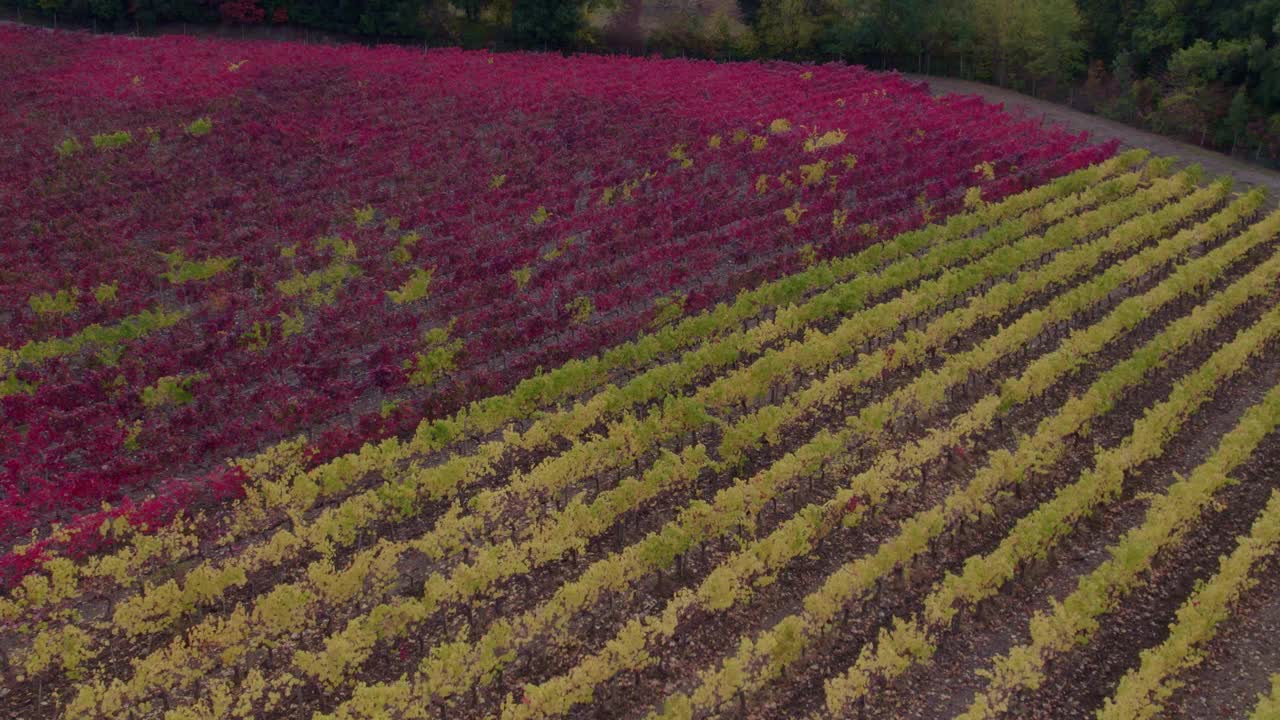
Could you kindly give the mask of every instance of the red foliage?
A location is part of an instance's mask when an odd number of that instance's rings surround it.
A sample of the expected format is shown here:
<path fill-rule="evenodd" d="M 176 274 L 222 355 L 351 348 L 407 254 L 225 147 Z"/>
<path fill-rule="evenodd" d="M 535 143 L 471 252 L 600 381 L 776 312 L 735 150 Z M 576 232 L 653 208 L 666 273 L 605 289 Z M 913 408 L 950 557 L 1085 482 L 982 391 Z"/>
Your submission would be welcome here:
<path fill-rule="evenodd" d="M 806 244 L 822 258 L 847 253 L 874 241 L 858 228 L 874 226 L 880 239 L 922 224 L 915 198 L 925 189 L 935 218 L 960 210 L 975 163 L 993 161 L 997 179 L 984 182 L 983 198 L 995 200 L 1115 152 L 964 96 L 932 100 L 919 84 L 855 67 L 738 64 L 597 57 L 232 42 L 172 37 L 144 41 L 0 26 L 0 91 L 11 111 L 0 115 L 0 135 L 21 140 L 0 145 L 0 347 L 19 348 L 162 307 L 188 313 L 176 326 L 123 342 L 116 357 L 95 346 L 17 368 L 14 377 L 32 389 L 0 398 L 0 543 L 47 533 L 54 520 L 72 528 L 68 544 L 42 539 L 28 552 L 0 557 L 0 586 L 38 567 L 43 551 L 97 552 L 107 543 L 97 529 L 104 519 L 122 515 L 154 529 L 180 511 L 211 507 L 239 494 L 244 479 L 225 462 L 306 431 L 318 462 L 454 411 L 468 401 L 508 389 L 527 376 L 626 339 L 652 322 L 657 298 L 685 292 L 685 312 L 697 312 L 758 283 L 799 269 Z M 411 386 L 405 367 L 422 350 L 425 331 L 448 326 L 461 345 L 454 371 L 428 387 Z M 818 185 L 755 192 L 755 182 L 825 157 L 838 169 L 847 153 L 857 165 Z M 190 259 L 236 257 L 229 272 L 175 286 L 161 276 L 174 249 Z M 322 296 L 287 295 L 279 284 L 346 262 L 356 270 Z M 142 402 L 142 391 L 164 377 L 198 374 L 187 404 L 152 407 Z M 433 268 L 429 299 L 399 305 L 387 298 L 419 269 Z M 28 300 L 61 290 L 78 293 L 73 313 L 40 316 Z M 845 143 L 813 153 L 801 149 L 805 135 L 839 128 L 849 132 Z M 134 142 L 114 150 L 94 149 L 91 135 L 129 130 Z M 264 20 L 260 5 L 243 2 L 222 5 L 234 22 Z M 565 306 L 580 295 L 591 298 L 592 316 L 585 323 Z M 762 150 L 731 139 L 736 129 L 770 138 Z M 70 159 L 53 150 L 71 135 L 84 147 Z M 344 259 L 321 237 L 340 237 L 356 251 Z M 771 136 L 767 126 L 777 117 L 791 120 L 792 133 Z M 807 209 L 797 224 L 786 222 L 783 210 L 798 201 Z M 687 169 L 668 155 L 679 142 L 695 162 Z M 830 218 L 837 206 L 850 210 L 843 230 L 833 230 Z M 116 298 L 98 302 L 93 290 L 113 282 Z M 197 118 L 212 119 L 208 135 L 186 131 Z M 285 316 L 303 318 L 302 332 L 284 333 Z M 374 207 L 373 222 L 357 221 L 356 208 Z M 523 267 L 531 272 L 520 288 L 511 273 Z"/>

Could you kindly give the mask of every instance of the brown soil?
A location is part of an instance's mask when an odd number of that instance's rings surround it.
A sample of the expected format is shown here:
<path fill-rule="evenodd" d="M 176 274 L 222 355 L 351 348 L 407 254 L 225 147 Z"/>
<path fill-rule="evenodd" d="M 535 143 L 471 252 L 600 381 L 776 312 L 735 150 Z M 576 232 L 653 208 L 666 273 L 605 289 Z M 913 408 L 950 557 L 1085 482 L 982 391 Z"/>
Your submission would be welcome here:
<path fill-rule="evenodd" d="M 1206 656 L 1199 667 L 1187 672 L 1182 679 L 1186 683 L 1167 703 L 1167 716 L 1173 720 L 1194 720 L 1223 717 L 1246 717 L 1256 703 L 1259 694 L 1271 692 L 1271 674 L 1280 672 L 1280 644 L 1276 640 L 1280 635 L 1280 561 L 1273 555 L 1249 573 L 1259 583 L 1246 592 L 1227 620 L 1219 626 L 1219 634 L 1205 646 Z M 1242 486 L 1255 485 L 1262 489 L 1260 505 L 1266 502 L 1267 494 L 1280 483 L 1280 442 L 1273 439 L 1270 453 L 1247 472 L 1239 474 Z M 1248 527 L 1237 530 L 1236 535 L 1248 534 Z M 1214 561 L 1209 570 L 1216 571 L 1218 564 Z"/>
<path fill-rule="evenodd" d="M 1146 505 L 1132 499 L 1135 491 L 1159 492 L 1175 471 L 1185 473 L 1206 455 L 1249 403 L 1240 399 L 1273 381 L 1278 371 L 1272 362 L 1267 369 L 1244 373 L 1210 403 L 1199 410 L 1160 459 L 1140 469 L 1122 497 L 1094 521 L 1086 522 L 1053 553 L 1052 560 L 1024 573 L 997 596 L 982 603 L 975 614 L 962 615 L 953 629 L 939 637 L 939 652 L 930 664 L 915 669 L 877 694 L 864 716 L 882 718 L 945 718 L 964 711 L 975 692 L 984 685 L 975 671 L 989 666 L 989 659 L 1026 640 L 1026 623 L 1032 613 L 1043 608 L 1045 596 L 1062 597 L 1074 590 L 1076 577 L 1091 570 L 1106 557 L 1105 549 L 1127 529 L 1140 521 Z M 1024 498 L 1006 500 L 975 543 L 948 538 L 941 558 L 913 569 L 913 581 L 925 581 L 918 591 L 883 600 L 900 617 L 916 611 L 931 582 L 940 578 L 943 570 L 957 571 L 967 555 L 991 551 L 1019 517 L 1050 497 L 1055 488 L 1073 481 L 1081 471 L 1092 465 L 1092 447 L 1075 447 L 1047 473 L 1028 481 Z M 1095 423 L 1090 439 L 1103 447 L 1114 446 L 1131 431 L 1133 421 L 1148 407 L 1163 400 L 1175 381 L 1207 358 L 1216 347 L 1256 320 L 1258 310 L 1247 310 L 1222 323 L 1205 341 L 1190 349 L 1141 387 L 1134 388 L 1112 411 Z M 1189 310 L 1175 302 L 1110 348 L 1080 376 L 1061 384 L 1041 402 L 1044 411 L 1058 407 L 1068 394 L 1079 394 L 1101 372 L 1146 342 L 1168 322 Z M 1076 717 L 1077 704 L 1091 705 L 1090 693 L 1108 688 L 1090 684 L 1054 695 L 1048 687 L 1036 696 L 1035 709 L 1021 708 L 1013 717 Z M 832 674 L 828 667 L 779 700 L 778 708 L 815 710 L 821 707 L 822 687 L 819 680 Z M 835 637 L 819 665 L 849 666 L 874 632 Z M 1224 287 L 1254 265 L 1246 261 L 1215 286 Z M 1034 422 L 1015 429 L 1013 435 L 1034 432 Z M 884 624 L 882 619 L 871 626 L 872 631 Z M 1047 706 L 1055 709 L 1049 713 L 1037 712 Z"/>

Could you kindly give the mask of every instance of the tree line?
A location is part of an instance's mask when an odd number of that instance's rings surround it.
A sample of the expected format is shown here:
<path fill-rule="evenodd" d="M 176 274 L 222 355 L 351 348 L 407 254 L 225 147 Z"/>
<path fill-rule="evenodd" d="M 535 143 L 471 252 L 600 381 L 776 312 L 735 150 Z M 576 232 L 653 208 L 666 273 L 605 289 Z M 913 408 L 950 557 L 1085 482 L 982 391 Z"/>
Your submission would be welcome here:
<path fill-rule="evenodd" d="M 1261 162 L 1280 164 L 1280 0 L 751 0 L 640 0 L 79 0 L 0 0 L 2 5 L 107 29 L 132 30 L 169 22 L 291 25 L 342 34 L 477 46 L 570 50 L 618 50 L 740 59 L 846 60 L 876 67 L 962 77 L 1005 86 Z M 641 31 L 640 18 L 649 10 L 662 17 L 657 30 Z"/>
<path fill-rule="evenodd" d="M 806 0 L 757 0 L 754 25 L 765 54 L 814 58 L 835 57 L 904 70 L 959 76 L 993 83 L 1071 104 L 1078 108 L 1256 160 L 1280 161 L 1280 0 Z"/>

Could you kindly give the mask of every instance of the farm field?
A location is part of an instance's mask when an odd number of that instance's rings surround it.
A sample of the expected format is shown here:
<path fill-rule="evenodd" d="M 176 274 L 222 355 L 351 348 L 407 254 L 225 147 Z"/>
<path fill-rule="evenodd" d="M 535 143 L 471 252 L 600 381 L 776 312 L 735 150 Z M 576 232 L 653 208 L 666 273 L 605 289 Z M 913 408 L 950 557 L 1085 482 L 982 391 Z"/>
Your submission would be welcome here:
<path fill-rule="evenodd" d="M 841 66 L 762 65 L 90 37 L 0 27 L 0 86 L 18 101 L 4 113 L 4 278 L 5 577 L 0 603 L 0 717 L 323 718 L 1274 718 L 1280 703 L 1280 567 L 1280 213 L 1263 193 L 1138 150 L 1120 153 L 962 97 L 935 98 L 902 78 Z"/>
<path fill-rule="evenodd" d="M 731 299 L 740 291 L 961 210 L 969 191 L 992 201 L 1107 156 L 1114 148 L 1018 119 L 970 97 L 931 101 L 923 86 L 853 68 L 641 60 L 199 41 L 187 38 L 141 41 L 0 26 L 0 56 L 5 98 L 1 228 L 5 235 L 0 283 L 0 423 L 0 542 L 30 547 L 0 558 L 2 584 L 18 582 L 43 554 L 93 552 L 112 540 L 104 519 L 153 526 L 239 496 L 245 473 L 224 463 L 306 435 L 292 450 L 320 463 L 515 387 L 516 382 Z M 558 385 L 532 383 L 510 402 L 490 404 L 462 428 L 426 431 L 419 444 L 435 448 L 456 432 L 490 431 L 696 340 L 698 333 L 672 330 L 655 347 L 615 352 Z"/>

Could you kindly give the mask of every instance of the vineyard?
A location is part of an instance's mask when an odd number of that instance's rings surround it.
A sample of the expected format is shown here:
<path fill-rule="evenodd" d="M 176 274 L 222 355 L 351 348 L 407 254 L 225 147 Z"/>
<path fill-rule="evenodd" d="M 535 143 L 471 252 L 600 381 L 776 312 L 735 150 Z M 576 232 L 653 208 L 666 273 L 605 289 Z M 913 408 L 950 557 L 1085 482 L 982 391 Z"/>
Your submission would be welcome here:
<path fill-rule="evenodd" d="M 1019 718 L 1280 717 L 1280 396 L 1280 213 L 1270 199 L 1166 158 L 1095 144 L 967 97 L 932 98 L 921 86 L 863 68 L 100 37 L 0 27 L 0 126 L 11 141 L 0 149 L 0 528 L 0 717 L 137 718 Z"/>

